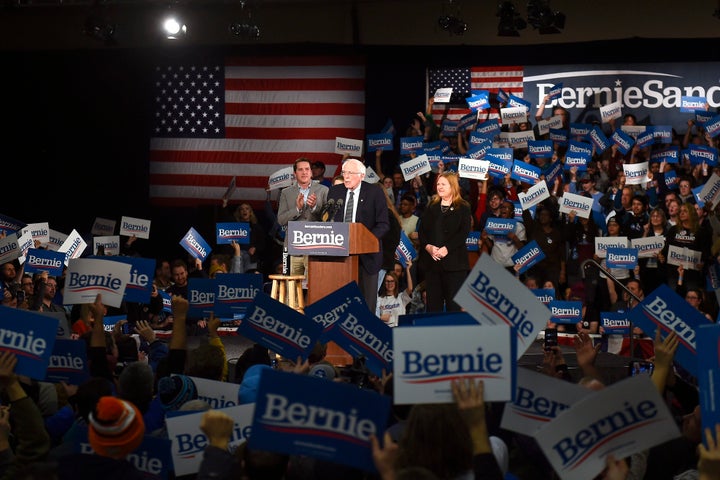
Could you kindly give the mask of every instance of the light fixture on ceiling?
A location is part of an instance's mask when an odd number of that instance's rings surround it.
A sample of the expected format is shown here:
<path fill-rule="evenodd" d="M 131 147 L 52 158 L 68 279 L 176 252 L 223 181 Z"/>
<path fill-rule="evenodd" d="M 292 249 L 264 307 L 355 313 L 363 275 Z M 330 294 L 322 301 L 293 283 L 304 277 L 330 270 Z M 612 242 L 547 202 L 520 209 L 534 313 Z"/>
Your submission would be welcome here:
<path fill-rule="evenodd" d="M 240 12 L 237 20 L 229 25 L 229 30 L 233 35 L 247 39 L 256 40 L 260 38 L 261 32 L 259 27 L 253 18 L 253 13 L 251 8 L 246 0 L 239 0 L 240 8 Z"/>
<path fill-rule="evenodd" d="M 167 39 L 174 40 L 181 39 L 187 35 L 187 26 L 179 12 L 170 5 L 168 9 L 165 13 L 162 20 L 161 29 L 163 34 Z"/>
<path fill-rule="evenodd" d="M 444 0 L 441 16 L 438 19 L 438 24 L 443 30 L 448 32 L 452 35 L 462 35 L 468 30 L 468 25 L 461 17 L 459 4 L 457 0 Z"/>
<path fill-rule="evenodd" d="M 525 21 L 523 20 L 514 3 L 510 1 L 504 1 L 498 5 L 498 9 L 496 15 L 500 19 L 498 25 L 498 36 L 519 36 L 519 30 L 525 29 L 527 25 Z"/>
<path fill-rule="evenodd" d="M 527 4 L 527 22 L 534 28 L 538 30 L 540 34 L 559 34 L 565 25 L 565 14 L 558 11 L 554 11 L 550 8 L 548 0 L 529 0 Z"/>
<path fill-rule="evenodd" d="M 116 41 L 114 37 L 116 29 L 116 25 L 111 23 L 101 16 L 92 13 L 86 20 L 83 27 L 83 33 L 89 37 L 107 44 L 112 44 Z"/>

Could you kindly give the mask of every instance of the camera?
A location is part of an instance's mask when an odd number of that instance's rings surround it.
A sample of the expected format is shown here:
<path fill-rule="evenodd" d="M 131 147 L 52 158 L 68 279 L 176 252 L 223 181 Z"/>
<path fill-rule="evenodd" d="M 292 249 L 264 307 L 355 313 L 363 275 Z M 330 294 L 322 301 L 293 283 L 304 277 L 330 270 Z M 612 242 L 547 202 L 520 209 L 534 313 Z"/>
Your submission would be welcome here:
<path fill-rule="evenodd" d="M 551 350 L 553 346 L 554 347 L 558 346 L 558 333 L 557 328 L 546 328 L 544 335 L 544 350 L 547 351 Z"/>
<path fill-rule="evenodd" d="M 651 375 L 654 370 L 654 365 L 652 362 L 644 361 L 633 361 L 628 365 L 629 371 L 630 376 L 634 376 L 638 375 L 645 374 Z"/>

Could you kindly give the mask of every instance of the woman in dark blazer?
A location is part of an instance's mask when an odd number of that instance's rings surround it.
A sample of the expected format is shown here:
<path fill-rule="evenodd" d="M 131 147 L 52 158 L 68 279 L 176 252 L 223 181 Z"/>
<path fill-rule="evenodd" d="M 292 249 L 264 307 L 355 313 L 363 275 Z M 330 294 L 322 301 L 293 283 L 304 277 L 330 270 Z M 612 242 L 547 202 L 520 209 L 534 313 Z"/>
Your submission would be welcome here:
<path fill-rule="evenodd" d="M 427 312 L 460 311 L 461 307 L 454 302 L 453 298 L 465 280 L 470 270 L 466 242 L 471 226 L 471 211 L 468 202 L 462 198 L 457 174 L 449 171 L 438 176 L 436 184 L 437 194 L 431 199 L 422 215 L 418 229 L 419 241 L 422 248 L 419 255 L 419 268 L 423 271 L 426 284 Z"/>

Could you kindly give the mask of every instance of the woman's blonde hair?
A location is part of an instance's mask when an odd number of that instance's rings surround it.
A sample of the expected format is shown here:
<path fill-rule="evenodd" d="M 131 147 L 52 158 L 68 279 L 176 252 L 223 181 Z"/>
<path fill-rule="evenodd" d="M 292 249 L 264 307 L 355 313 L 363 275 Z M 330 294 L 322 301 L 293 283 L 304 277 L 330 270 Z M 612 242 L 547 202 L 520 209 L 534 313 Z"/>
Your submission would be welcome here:
<path fill-rule="evenodd" d="M 452 198 L 451 205 L 456 208 L 462 205 L 470 205 L 461 195 L 461 189 L 459 184 L 458 175 L 454 172 L 444 172 L 437 177 L 436 181 L 443 176 L 448 181 L 452 194 Z M 430 201 L 428 205 L 432 205 L 441 201 L 440 196 L 436 193 Z"/>

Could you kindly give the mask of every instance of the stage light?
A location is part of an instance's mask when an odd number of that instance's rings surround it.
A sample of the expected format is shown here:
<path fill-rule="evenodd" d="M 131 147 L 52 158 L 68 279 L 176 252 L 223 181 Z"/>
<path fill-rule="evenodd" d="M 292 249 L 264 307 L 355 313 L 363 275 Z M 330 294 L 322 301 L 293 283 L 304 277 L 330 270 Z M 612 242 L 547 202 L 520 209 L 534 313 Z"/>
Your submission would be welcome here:
<path fill-rule="evenodd" d="M 90 37 L 108 44 L 114 43 L 114 37 L 116 26 L 100 16 L 94 15 L 90 15 L 86 20 L 83 29 L 84 34 Z"/>
<path fill-rule="evenodd" d="M 519 30 L 525 29 L 527 25 L 525 21 L 522 19 L 515 6 L 511 1 L 505 1 L 499 4 L 496 16 L 500 18 L 498 25 L 498 36 L 519 36 Z"/>
<path fill-rule="evenodd" d="M 556 34 L 561 32 L 565 25 L 565 14 L 551 9 L 547 0 L 530 0 L 527 4 L 527 21 L 533 28 L 538 29 L 540 34 Z"/>
<path fill-rule="evenodd" d="M 174 40 L 179 39 L 183 37 L 187 34 L 187 27 L 180 17 L 175 13 L 171 13 L 166 16 L 162 23 L 162 27 L 164 35 L 167 39 Z"/>
<path fill-rule="evenodd" d="M 455 0 L 446 0 L 443 4 L 442 13 L 438 20 L 438 24 L 443 30 L 448 32 L 452 35 L 462 35 L 468 30 L 468 25 L 461 17 L 459 3 Z"/>
<path fill-rule="evenodd" d="M 239 0 L 240 10 L 237 21 L 234 22 L 229 25 L 229 30 L 233 35 L 252 40 L 256 40 L 260 38 L 261 32 L 259 27 L 253 18 L 251 7 L 247 5 L 247 0 Z"/>

